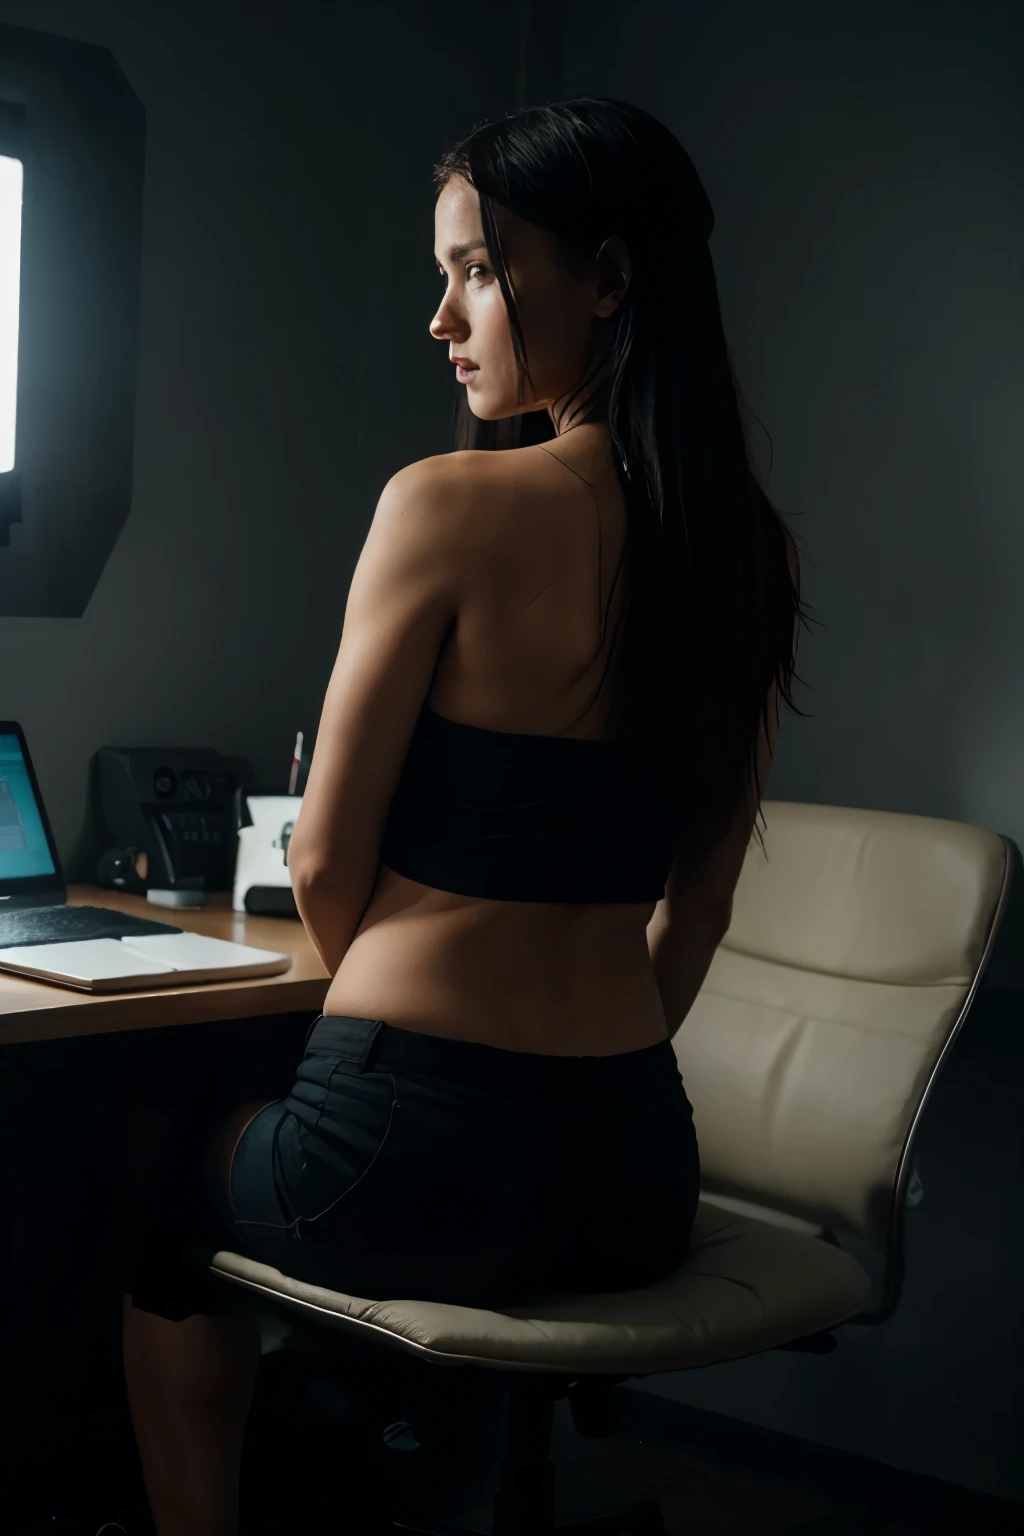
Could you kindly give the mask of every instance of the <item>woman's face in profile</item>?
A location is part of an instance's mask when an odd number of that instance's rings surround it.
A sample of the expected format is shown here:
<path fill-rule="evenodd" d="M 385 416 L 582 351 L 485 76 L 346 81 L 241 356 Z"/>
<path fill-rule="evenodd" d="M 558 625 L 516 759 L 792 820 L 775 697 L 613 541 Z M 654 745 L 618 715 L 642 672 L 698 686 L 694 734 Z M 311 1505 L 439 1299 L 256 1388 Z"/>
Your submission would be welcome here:
<path fill-rule="evenodd" d="M 524 339 L 530 379 L 525 382 L 522 400 L 505 301 L 485 245 L 478 193 L 465 179 L 454 175 L 439 195 L 435 209 L 435 258 L 445 286 L 441 303 L 429 327 L 434 338 L 447 342 L 459 382 L 466 385 L 469 408 L 478 419 L 497 420 L 545 407 L 571 392 L 583 374 L 591 352 L 597 295 L 597 265 L 585 275 L 572 275 L 561 260 L 554 235 L 502 209 L 494 209 L 504 245 Z"/>

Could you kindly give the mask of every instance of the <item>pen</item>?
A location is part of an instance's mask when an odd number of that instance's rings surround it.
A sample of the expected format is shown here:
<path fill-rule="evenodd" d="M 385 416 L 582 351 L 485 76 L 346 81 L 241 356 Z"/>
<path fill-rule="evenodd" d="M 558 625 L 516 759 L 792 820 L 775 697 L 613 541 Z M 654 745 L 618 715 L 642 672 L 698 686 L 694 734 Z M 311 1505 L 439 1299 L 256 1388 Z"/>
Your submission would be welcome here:
<path fill-rule="evenodd" d="M 293 755 L 289 780 L 288 793 L 291 797 L 295 793 L 303 743 L 303 733 L 300 729 L 297 734 Z"/>

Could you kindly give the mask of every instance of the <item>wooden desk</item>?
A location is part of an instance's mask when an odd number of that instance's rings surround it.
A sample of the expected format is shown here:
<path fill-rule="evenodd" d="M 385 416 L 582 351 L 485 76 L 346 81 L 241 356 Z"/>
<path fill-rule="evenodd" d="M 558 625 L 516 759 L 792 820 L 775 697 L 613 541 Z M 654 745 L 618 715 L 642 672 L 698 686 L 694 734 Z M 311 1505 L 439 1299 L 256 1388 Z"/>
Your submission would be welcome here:
<path fill-rule="evenodd" d="M 206 908 L 199 911 L 178 911 L 155 906 L 142 898 L 87 886 L 69 887 L 69 903 L 108 907 L 206 935 L 293 955 L 292 969 L 281 975 L 136 992 L 93 994 L 0 972 L 0 1045 L 24 1043 L 282 1013 L 317 1012 L 324 1002 L 330 979 L 300 921 L 232 912 L 230 893 L 212 895 Z"/>

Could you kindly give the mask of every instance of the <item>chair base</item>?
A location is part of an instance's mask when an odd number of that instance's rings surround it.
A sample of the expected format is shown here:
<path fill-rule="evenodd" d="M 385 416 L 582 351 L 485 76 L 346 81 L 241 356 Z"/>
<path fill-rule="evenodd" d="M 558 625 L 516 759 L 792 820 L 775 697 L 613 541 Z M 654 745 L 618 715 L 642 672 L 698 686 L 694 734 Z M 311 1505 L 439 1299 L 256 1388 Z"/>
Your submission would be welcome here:
<path fill-rule="evenodd" d="M 417 1523 L 414 1509 L 398 1520 L 385 1499 L 380 1507 L 382 1532 L 404 1532 L 408 1536 L 668 1536 L 658 1503 L 647 1499 L 615 1512 L 569 1522 L 555 1520 L 556 1467 L 549 1457 L 554 1399 L 568 1394 L 578 1432 L 582 1430 L 588 1438 L 603 1438 L 611 1429 L 618 1416 L 609 1403 L 601 1412 L 601 1389 L 597 1382 L 574 1382 L 568 1387 L 541 1379 L 518 1379 L 509 1388 L 504 1444 L 490 1524 L 484 1529 L 426 1515 L 425 1523 Z"/>
<path fill-rule="evenodd" d="M 464 1524 L 416 1508 L 414 1493 L 409 1503 L 390 1494 L 396 1458 L 441 1455 L 436 1470 L 465 1469 L 465 1454 L 442 1433 L 436 1434 L 431 1412 L 437 1401 L 426 1392 L 436 1368 L 417 1364 L 410 1374 L 406 1362 L 390 1374 L 378 1364 L 364 1381 L 365 1393 L 352 1392 L 351 1370 L 345 1371 L 350 1400 L 346 1423 L 359 1419 L 371 1426 L 367 1448 L 372 1490 L 370 1525 L 374 1536 L 551 1536 L 668 1536 L 658 1503 L 647 1499 L 615 1512 L 569 1522 L 556 1521 L 556 1467 L 550 1456 L 555 1402 L 567 1399 L 573 1426 L 582 1439 L 604 1439 L 618 1426 L 619 1412 L 613 1389 L 631 1378 L 619 1375 L 561 1376 L 554 1373 L 489 1372 L 489 1390 L 475 1400 L 482 1411 L 492 1388 L 503 1405 L 499 1432 L 500 1458 L 490 1519 L 484 1527 Z M 383 1430 L 400 1430 L 404 1424 L 414 1431 L 413 1445 L 401 1445 L 402 1434 L 387 1436 Z"/>
<path fill-rule="evenodd" d="M 615 1426 L 618 1416 L 611 1398 L 611 1389 L 621 1378 L 580 1378 L 567 1382 L 556 1378 L 512 1376 L 508 1381 L 502 1455 L 491 1523 L 486 1530 L 428 1517 L 423 1525 L 395 1519 L 385 1500 L 381 1508 L 383 1532 L 405 1532 L 409 1536 L 667 1536 L 660 1508 L 653 1499 L 639 1502 L 622 1511 L 564 1523 L 555 1520 L 556 1467 L 549 1457 L 555 1400 L 568 1396 L 575 1428 L 586 1438 L 605 1438 Z"/>
<path fill-rule="evenodd" d="M 658 1503 L 647 1499 L 618 1512 L 565 1523 L 555 1521 L 556 1467 L 549 1457 L 555 1400 L 568 1396 L 575 1428 L 586 1438 L 605 1438 L 615 1426 L 617 1415 L 610 1391 L 622 1378 L 582 1378 L 566 1381 L 551 1377 L 515 1375 L 508 1379 L 502 1454 L 491 1523 L 487 1531 L 449 1521 L 428 1519 L 424 1526 L 393 1518 L 394 1511 L 388 1511 L 382 1529 L 414 1536 L 668 1536 Z"/>
<path fill-rule="evenodd" d="M 502 1521 L 500 1507 L 496 1505 L 494 1522 L 489 1532 L 483 1532 L 477 1527 L 469 1527 L 441 1520 L 428 1526 L 417 1526 L 395 1521 L 390 1526 L 391 1532 L 404 1532 L 408 1536 L 522 1536 L 529 1531 L 531 1536 L 668 1536 L 658 1504 L 653 1501 L 642 1501 L 619 1513 L 603 1515 L 579 1521 L 541 1526 L 530 1524 Z"/>

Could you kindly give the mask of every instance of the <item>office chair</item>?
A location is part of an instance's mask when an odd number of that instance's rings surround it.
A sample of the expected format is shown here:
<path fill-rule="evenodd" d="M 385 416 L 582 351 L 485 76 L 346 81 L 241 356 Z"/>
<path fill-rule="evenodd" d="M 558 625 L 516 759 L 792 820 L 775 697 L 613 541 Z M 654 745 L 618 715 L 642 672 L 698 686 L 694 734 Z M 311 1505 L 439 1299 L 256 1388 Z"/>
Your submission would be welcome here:
<path fill-rule="evenodd" d="M 1020 851 L 1011 839 L 957 821 L 824 805 L 764 802 L 766 858 L 753 838 L 736 890 L 731 923 L 696 1001 L 674 1040 L 700 1143 L 704 1186 L 689 1259 L 663 1282 L 629 1292 L 544 1296 L 495 1311 L 400 1299 L 354 1297 L 303 1283 L 229 1251 L 214 1255 L 211 1271 L 289 1320 L 295 1342 L 313 1335 L 363 1359 L 394 1360 L 397 1351 L 430 1368 L 498 1383 L 505 1404 L 503 1451 L 493 1517 L 493 1535 L 651 1536 L 665 1530 L 657 1502 L 646 1500 L 621 1513 L 555 1526 L 555 1469 L 549 1457 L 554 1402 L 567 1397 L 575 1428 L 586 1437 L 604 1437 L 614 1428 L 614 1386 L 652 1374 L 692 1369 L 780 1348 L 829 1352 L 840 1323 L 878 1324 L 893 1314 L 902 1286 L 905 1213 L 917 1182 L 912 1159 L 915 1136 L 934 1083 L 969 1012 L 1001 924 Z M 442 1522 L 424 1528 L 392 1523 L 388 1511 L 383 1528 L 453 1536 L 470 1528 Z"/>

